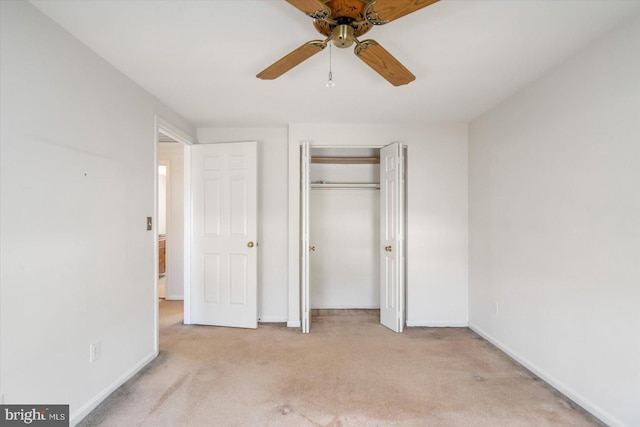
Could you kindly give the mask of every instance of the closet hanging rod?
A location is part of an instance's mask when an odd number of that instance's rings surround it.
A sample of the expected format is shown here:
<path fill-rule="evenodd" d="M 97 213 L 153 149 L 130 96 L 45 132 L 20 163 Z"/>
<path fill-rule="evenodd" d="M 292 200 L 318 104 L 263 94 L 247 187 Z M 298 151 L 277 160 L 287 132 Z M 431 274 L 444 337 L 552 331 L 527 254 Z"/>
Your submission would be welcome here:
<path fill-rule="evenodd" d="M 311 183 L 311 188 L 314 189 L 380 189 L 380 183 Z"/>
<path fill-rule="evenodd" d="M 380 164 L 380 157 L 374 156 L 372 157 L 311 157 L 311 163 L 324 164 Z"/>

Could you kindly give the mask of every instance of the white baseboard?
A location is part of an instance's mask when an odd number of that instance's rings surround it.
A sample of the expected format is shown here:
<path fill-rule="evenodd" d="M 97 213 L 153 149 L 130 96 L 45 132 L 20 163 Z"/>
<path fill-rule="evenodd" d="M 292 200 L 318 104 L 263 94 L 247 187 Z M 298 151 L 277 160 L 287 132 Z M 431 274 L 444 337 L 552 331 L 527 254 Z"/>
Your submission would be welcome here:
<path fill-rule="evenodd" d="M 467 327 L 469 322 L 463 321 L 433 321 L 425 320 L 427 321 L 413 320 L 406 320 L 406 327 Z"/>
<path fill-rule="evenodd" d="M 287 327 L 297 328 L 301 327 L 301 322 L 300 320 L 296 320 L 294 321 L 287 321 Z"/>
<path fill-rule="evenodd" d="M 262 316 L 258 318 L 258 322 L 261 323 L 286 323 L 288 319 L 286 316 Z"/>
<path fill-rule="evenodd" d="M 470 322 L 469 328 L 485 339 L 515 360 L 551 386 L 591 414 L 609 426 L 616 426 L 623 427 L 627 426 L 615 417 L 605 411 L 597 405 L 582 396 L 577 392 L 559 381 L 554 377 L 521 355 L 499 341 L 476 325 Z"/>
<path fill-rule="evenodd" d="M 104 400 L 112 393 L 123 384 L 137 373 L 145 366 L 157 357 L 157 353 L 154 352 L 145 357 L 96 396 L 76 411 L 70 414 L 70 426 L 74 426 L 81 421 Z"/>

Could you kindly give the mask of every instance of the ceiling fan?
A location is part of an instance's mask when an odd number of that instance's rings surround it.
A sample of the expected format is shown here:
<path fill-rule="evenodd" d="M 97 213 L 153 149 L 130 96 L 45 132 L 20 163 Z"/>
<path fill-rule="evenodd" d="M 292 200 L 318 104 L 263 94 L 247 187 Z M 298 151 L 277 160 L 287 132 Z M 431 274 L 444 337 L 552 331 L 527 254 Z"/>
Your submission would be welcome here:
<path fill-rule="evenodd" d="M 355 43 L 354 53 L 368 65 L 394 86 L 403 85 L 415 80 L 415 76 L 375 40 L 358 40 L 359 37 L 369 31 L 373 26 L 385 24 L 437 2 L 438 0 L 285 0 L 289 3 L 313 19 L 314 26 L 326 39 L 309 41 L 288 54 L 259 73 L 255 77 L 268 80 L 275 79 L 325 48 L 330 41 L 338 48 L 346 48 Z"/>

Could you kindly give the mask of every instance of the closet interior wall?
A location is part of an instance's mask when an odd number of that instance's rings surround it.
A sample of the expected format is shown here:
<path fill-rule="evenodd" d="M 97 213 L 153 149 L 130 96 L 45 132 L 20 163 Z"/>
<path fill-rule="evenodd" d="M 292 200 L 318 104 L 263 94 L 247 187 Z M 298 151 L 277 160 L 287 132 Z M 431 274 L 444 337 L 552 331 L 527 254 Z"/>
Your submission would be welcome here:
<path fill-rule="evenodd" d="M 342 150 L 329 151 L 322 148 L 311 148 L 311 158 L 310 234 L 312 250 L 310 254 L 310 308 L 315 309 L 371 309 L 380 307 L 380 265 L 379 252 L 380 236 L 379 153 L 378 149 Z"/>

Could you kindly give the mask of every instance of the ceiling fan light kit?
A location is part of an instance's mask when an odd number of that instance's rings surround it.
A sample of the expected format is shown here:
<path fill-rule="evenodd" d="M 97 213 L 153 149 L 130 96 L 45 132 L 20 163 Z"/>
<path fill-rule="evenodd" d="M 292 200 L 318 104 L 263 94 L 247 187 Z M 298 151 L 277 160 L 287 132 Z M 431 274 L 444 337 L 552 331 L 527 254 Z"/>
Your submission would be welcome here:
<path fill-rule="evenodd" d="M 325 48 L 329 42 L 339 48 L 348 48 L 355 43 L 354 54 L 390 83 L 395 86 L 405 85 L 415 80 L 415 76 L 375 40 L 358 40 L 359 37 L 367 32 L 374 26 L 385 24 L 437 2 L 438 0 L 285 0 L 289 3 L 313 19 L 314 26 L 326 39 L 307 42 L 257 74 L 260 79 L 275 79 Z M 333 87 L 333 81 L 330 64 L 328 87 Z"/>

